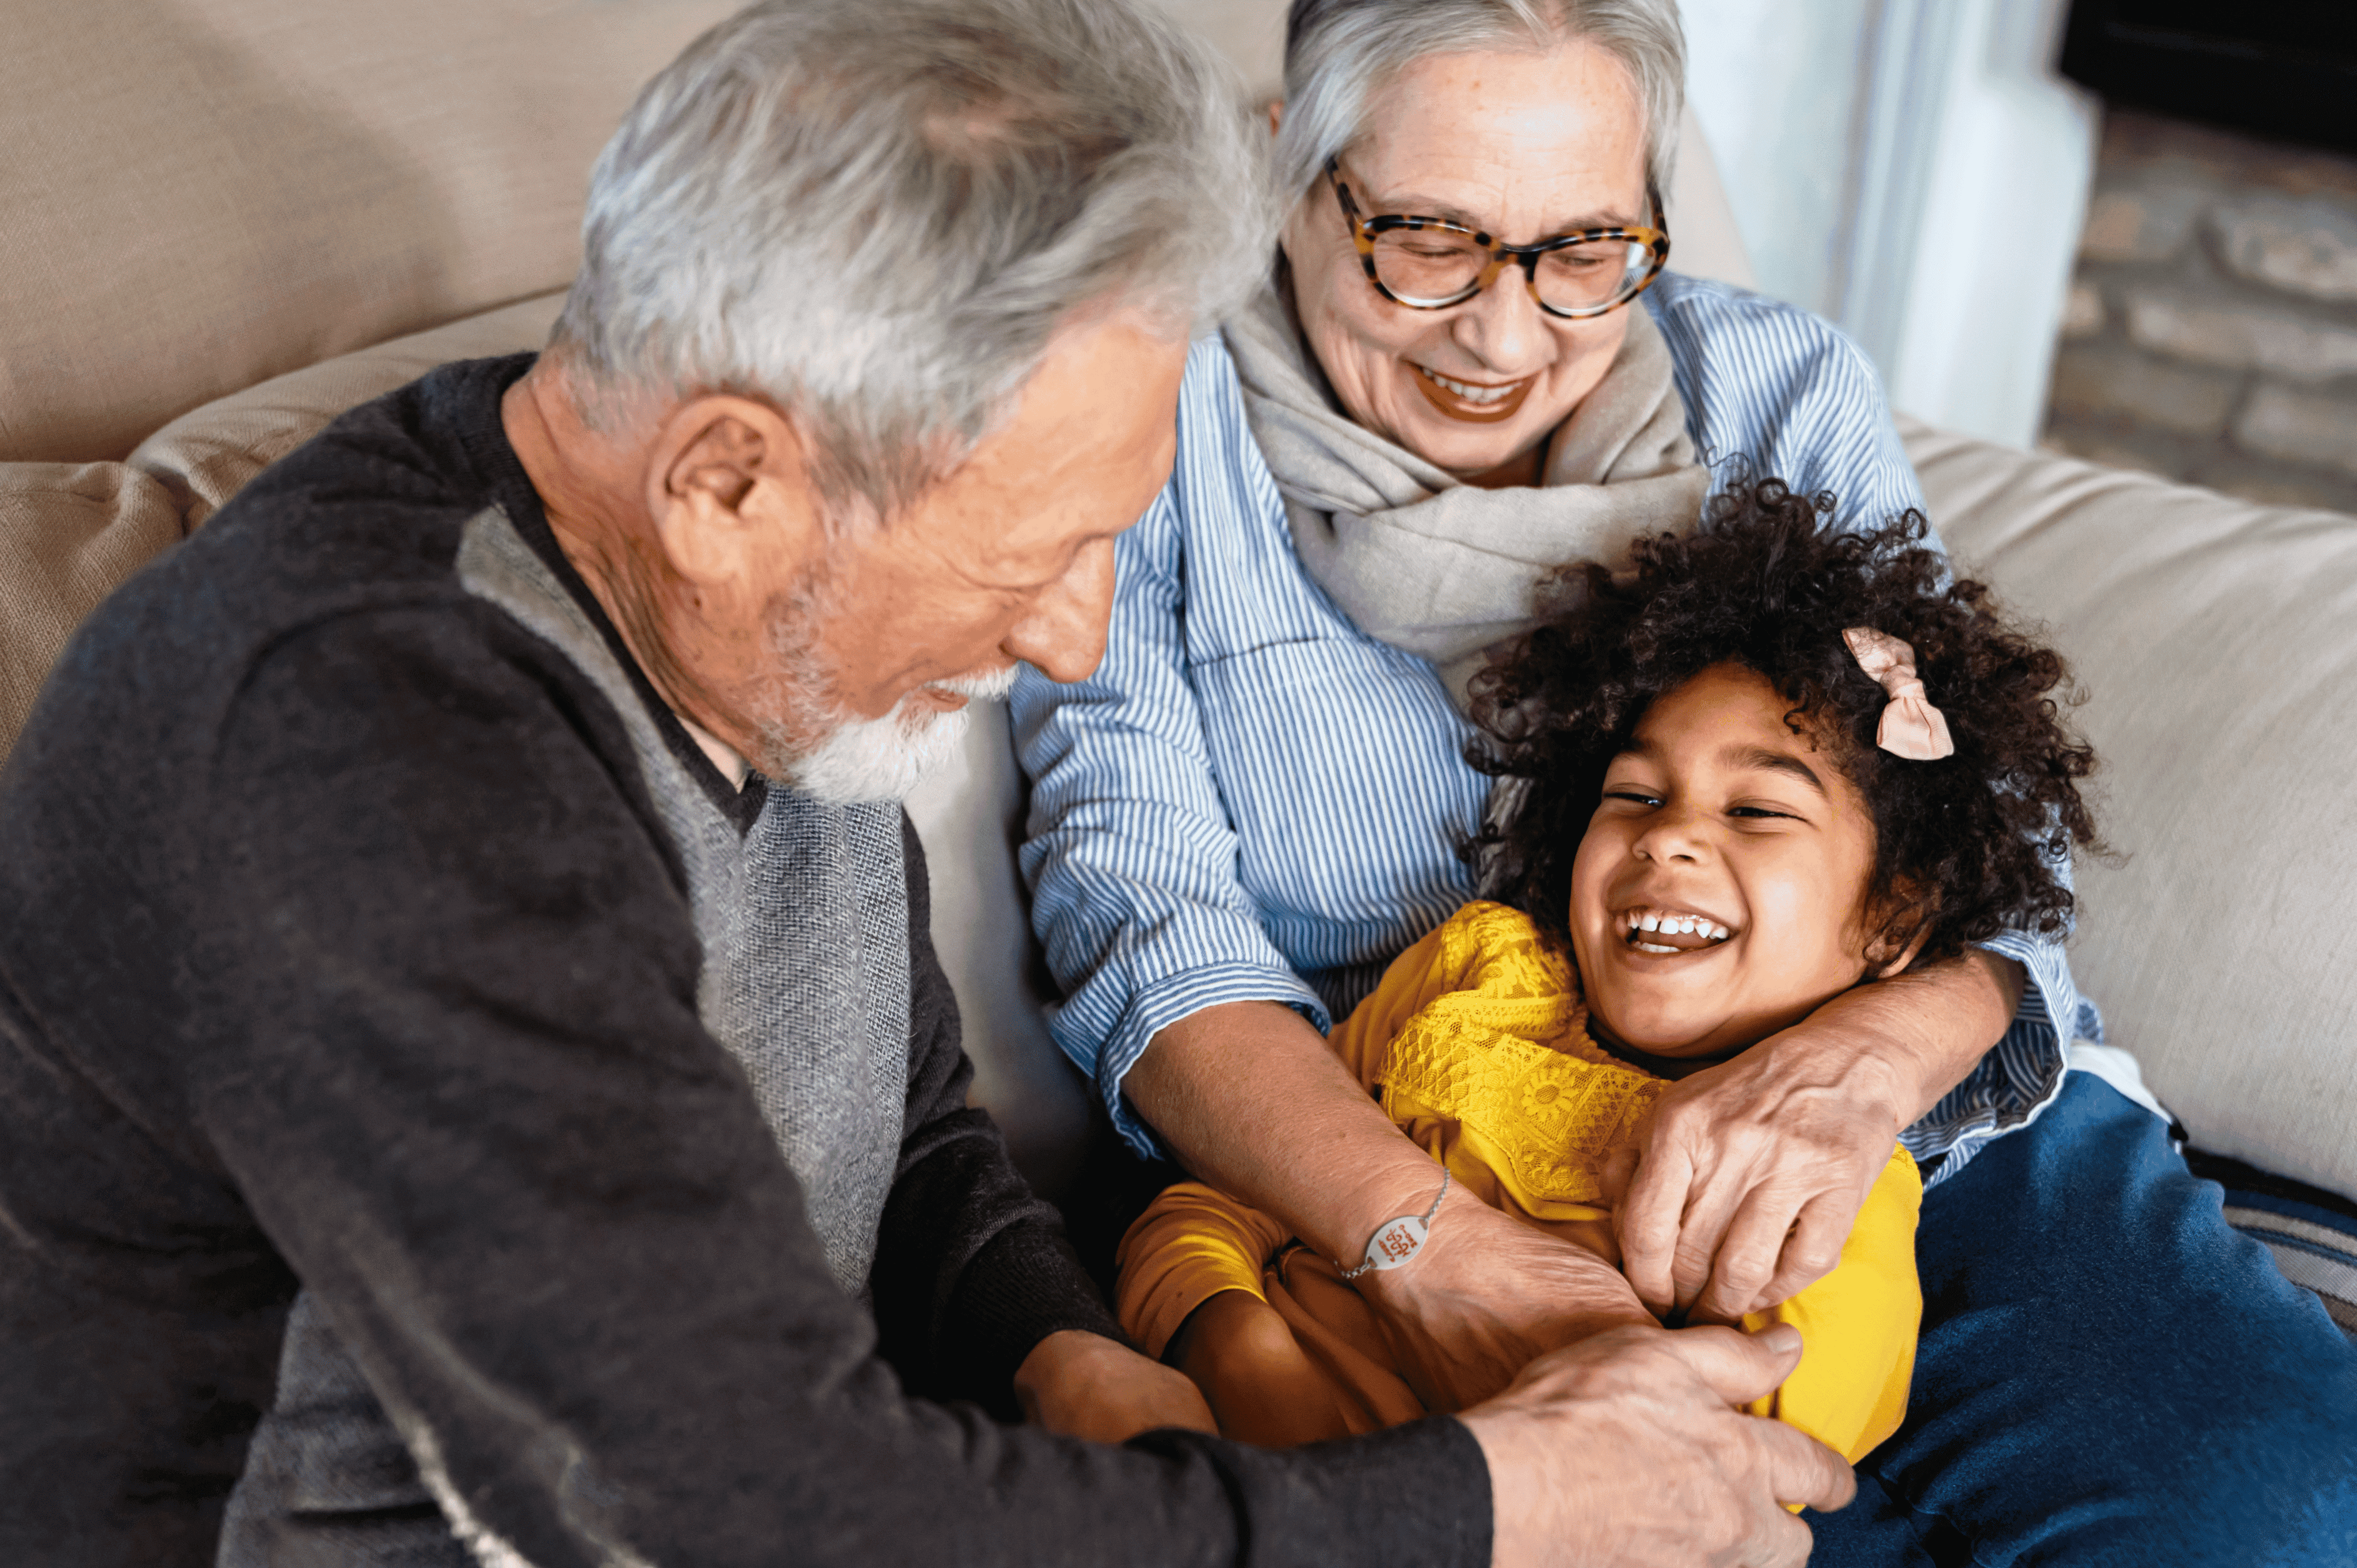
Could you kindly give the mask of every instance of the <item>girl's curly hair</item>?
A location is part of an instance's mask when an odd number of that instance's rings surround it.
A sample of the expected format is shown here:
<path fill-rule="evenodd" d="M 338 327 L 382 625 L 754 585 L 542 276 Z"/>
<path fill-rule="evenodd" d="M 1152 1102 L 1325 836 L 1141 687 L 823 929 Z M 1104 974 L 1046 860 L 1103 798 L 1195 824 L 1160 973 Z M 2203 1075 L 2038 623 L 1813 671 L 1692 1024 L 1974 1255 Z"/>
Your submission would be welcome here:
<path fill-rule="evenodd" d="M 1867 908 L 1897 912 L 1888 935 L 1910 939 L 1929 913 L 1923 961 L 1953 956 L 2009 926 L 2057 937 L 2068 931 L 2073 903 L 2062 869 L 2072 844 L 2102 850 L 2078 782 L 2094 768 L 2093 751 L 2062 724 L 2061 701 L 2077 702 L 2061 658 L 2001 620 L 1983 583 L 1953 580 L 1918 511 L 1875 532 L 1845 534 L 1819 525 L 1834 498 L 1796 494 L 1778 479 L 1716 496 L 1696 532 L 1640 541 L 1631 577 L 1593 564 L 1563 572 L 1550 588 L 1555 616 L 1473 680 L 1473 717 L 1485 733 L 1468 751 L 1478 769 L 1530 782 L 1511 819 L 1486 826 L 1469 851 L 1484 865 L 1492 896 L 1518 907 L 1563 941 L 1574 855 L 1599 798 L 1605 771 L 1652 703 L 1712 665 L 1731 661 L 1759 672 L 1792 703 L 1786 723 L 1814 739 L 1870 806 L 1877 842 Z M 1874 736 L 1888 697 L 1859 667 L 1841 634 L 1864 625 L 1910 642 L 1929 699 L 1944 714 L 1956 751 L 1937 762 L 1906 761 L 1878 749 Z"/>

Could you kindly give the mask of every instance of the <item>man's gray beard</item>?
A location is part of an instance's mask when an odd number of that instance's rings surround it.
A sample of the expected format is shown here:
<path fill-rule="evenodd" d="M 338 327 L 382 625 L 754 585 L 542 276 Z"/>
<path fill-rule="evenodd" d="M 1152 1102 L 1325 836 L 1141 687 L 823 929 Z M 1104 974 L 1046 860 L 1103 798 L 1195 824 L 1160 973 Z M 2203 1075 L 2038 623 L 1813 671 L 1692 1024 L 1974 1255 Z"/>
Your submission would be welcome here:
<path fill-rule="evenodd" d="M 1002 698 L 1012 688 L 1016 669 L 932 682 L 906 694 L 885 714 L 866 720 L 845 711 L 819 657 L 816 628 L 834 607 L 827 581 L 813 581 L 772 608 L 769 628 L 774 673 L 758 693 L 757 751 L 749 759 L 761 773 L 816 800 L 836 804 L 905 800 L 931 773 L 956 754 L 970 719 L 970 703 Z M 945 711 L 925 696 L 927 691 L 953 693 L 969 698 L 969 705 Z"/>

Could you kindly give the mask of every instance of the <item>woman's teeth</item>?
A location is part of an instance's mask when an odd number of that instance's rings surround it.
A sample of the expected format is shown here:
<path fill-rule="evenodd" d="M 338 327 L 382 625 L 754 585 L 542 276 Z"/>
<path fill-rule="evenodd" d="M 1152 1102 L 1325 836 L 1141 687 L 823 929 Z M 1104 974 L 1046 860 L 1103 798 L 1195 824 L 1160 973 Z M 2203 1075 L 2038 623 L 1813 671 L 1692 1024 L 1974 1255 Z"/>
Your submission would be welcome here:
<path fill-rule="evenodd" d="M 1502 400 L 1519 389 L 1520 381 L 1501 386 L 1481 387 L 1456 381 L 1422 367 L 1417 367 L 1431 380 L 1445 390 L 1460 398 L 1480 404 L 1492 403 Z"/>
<path fill-rule="evenodd" d="M 1687 915 L 1663 916 L 1652 912 L 1633 912 L 1626 916 L 1626 941 L 1640 951 L 1664 953 L 1693 951 L 1727 940 L 1731 934 L 1728 929 L 1705 918 Z M 1655 942 L 1643 940 L 1647 934 L 1689 939 L 1679 942 Z"/>

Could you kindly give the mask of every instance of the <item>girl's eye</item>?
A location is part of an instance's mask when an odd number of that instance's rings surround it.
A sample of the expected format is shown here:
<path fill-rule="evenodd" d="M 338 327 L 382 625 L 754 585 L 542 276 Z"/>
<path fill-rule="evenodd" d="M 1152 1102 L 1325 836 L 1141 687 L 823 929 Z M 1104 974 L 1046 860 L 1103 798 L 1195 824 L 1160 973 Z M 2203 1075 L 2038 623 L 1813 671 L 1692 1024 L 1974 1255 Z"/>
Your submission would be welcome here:
<path fill-rule="evenodd" d="M 1792 814 L 1756 806 L 1735 806 L 1728 809 L 1730 816 L 1762 819 L 1791 819 Z"/>
<path fill-rule="evenodd" d="M 1615 789 L 1607 789 L 1604 793 L 1604 799 L 1625 800 L 1648 807 L 1658 806 L 1661 802 L 1660 797 L 1648 791 L 1626 787 Z"/>

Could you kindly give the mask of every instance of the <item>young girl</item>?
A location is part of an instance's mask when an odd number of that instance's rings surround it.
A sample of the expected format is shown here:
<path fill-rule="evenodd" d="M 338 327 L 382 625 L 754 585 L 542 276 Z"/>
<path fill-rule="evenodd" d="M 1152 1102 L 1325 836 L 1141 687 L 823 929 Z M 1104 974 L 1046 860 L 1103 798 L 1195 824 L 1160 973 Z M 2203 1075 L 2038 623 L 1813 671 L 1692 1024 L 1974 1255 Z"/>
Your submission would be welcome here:
<path fill-rule="evenodd" d="M 1916 515 L 1873 535 L 1834 535 L 1817 526 L 1830 499 L 1797 497 L 1772 479 L 1717 502 L 1703 532 L 1641 543 L 1632 577 L 1591 567 L 1563 583 L 1564 612 L 1476 681 L 1476 714 L 1490 736 L 1481 765 L 1520 795 L 1478 848 L 1501 901 L 1471 903 L 1400 957 L 1371 996 L 1330 1036 L 1334 1049 L 1406 1134 L 1485 1201 L 1619 1262 L 1610 1208 L 1666 1081 L 1723 1060 L 1804 1017 L 1835 993 L 1959 951 L 2007 926 L 2061 934 L 2072 906 L 2062 871 L 2071 844 L 2096 842 L 2078 786 L 2093 758 L 2061 725 L 2052 694 L 2066 678 L 2061 659 L 1999 621 L 1981 584 L 1952 581 Z M 1426 1414 L 1351 1279 L 1364 1267 L 1315 1254 L 1270 1219 L 1197 1183 L 1164 1192 L 1124 1238 L 1117 1296 L 1124 1329 L 1200 1384 L 1227 1435 L 1275 1444 L 1363 1432 Z M 1921 1305 L 1911 1245 L 1922 1184 L 1905 1149 L 1895 1146 L 1832 1273 L 1745 1326 L 1792 1322 L 1806 1342 L 1799 1370 L 1754 1410 L 1789 1421 L 1856 1460 L 1894 1430 L 1903 1416 Z M 1369 1250 L 1411 1255 L 1418 1230 L 1393 1226 Z"/>

